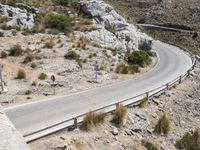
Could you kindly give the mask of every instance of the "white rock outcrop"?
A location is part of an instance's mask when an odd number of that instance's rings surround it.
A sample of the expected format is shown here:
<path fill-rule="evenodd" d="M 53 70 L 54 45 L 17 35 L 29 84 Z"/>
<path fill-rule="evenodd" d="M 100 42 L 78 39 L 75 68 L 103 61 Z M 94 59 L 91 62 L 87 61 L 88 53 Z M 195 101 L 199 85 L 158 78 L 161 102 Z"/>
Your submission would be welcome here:
<path fill-rule="evenodd" d="M 2 108 L 0 105 L 0 150 L 30 150 L 30 148 L 25 142 L 22 136 L 16 129 L 13 124 L 12 124 L 4 113 Z"/>
<path fill-rule="evenodd" d="M 34 18 L 33 14 L 19 8 L 12 7 L 7 5 L 4 5 L 0 3 L 0 15 L 8 17 L 8 20 L 7 25 L 12 26 L 19 26 L 23 28 L 27 28 L 29 29 L 33 28 L 34 24 Z"/>
<path fill-rule="evenodd" d="M 145 34 L 140 32 L 134 25 L 127 23 L 125 19 L 116 12 L 112 7 L 101 0 L 88 0 L 90 1 L 82 2 L 81 4 L 81 8 L 82 12 L 86 14 L 88 17 L 93 18 L 94 22 L 94 26 L 98 29 L 90 32 L 84 33 L 77 31 L 75 32 L 75 36 L 78 37 L 84 36 L 90 39 L 99 43 L 103 46 L 119 50 L 134 50 L 138 49 L 138 46 L 141 40 L 150 40 L 152 39 Z"/>

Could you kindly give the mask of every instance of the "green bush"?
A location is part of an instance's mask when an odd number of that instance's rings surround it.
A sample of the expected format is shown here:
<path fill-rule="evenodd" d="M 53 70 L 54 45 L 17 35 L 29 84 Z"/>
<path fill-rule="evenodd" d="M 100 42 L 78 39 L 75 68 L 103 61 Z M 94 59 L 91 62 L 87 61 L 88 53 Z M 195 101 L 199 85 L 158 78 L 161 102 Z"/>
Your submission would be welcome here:
<path fill-rule="evenodd" d="M 1 58 L 7 58 L 7 53 L 3 51 L 1 51 Z"/>
<path fill-rule="evenodd" d="M 80 54 L 79 56 L 75 51 L 68 51 L 64 56 L 65 59 L 72 60 L 78 60 L 80 58 Z"/>
<path fill-rule="evenodd" d="M 55 5 L 68 6 L 71 8 L 78 10 L 80 7 L 80 5 L 79 0 L 52 0 L 52 1 Z"/>
<path fill-rule="evenodd" d="M 167 117 L 165 116 L 167 115 L 163 115 L 163 116 L 159 118 L 158 122 L 154 129 L 154 133 L 158 134 L 162 134 L 167 135 L 169 133 L 170 129 L 170 123 Z"/>
<path fill-rule="evenodd" d="M 37 13 L 34 17 L 34 23 L 38 25 L 39 24 L 41 24 L 44 18 L 44 17 L 41 13 Z"/>
<path fill-rule="evenodd" d="M 9 56 L 19 56 L 23 54 L 23 49 L 22 51 L 21 45 L 18 44 L 14 45 L 14 46 L 10 48 L 9 52 Z"/>
<path fill-rule="evenodd" d="M 150 59 L 149 58 L 149 57 L 147 53 L 143 51 L 135 51 L 131 53 L 128 53 L 126 56 L 126 58 L 127 62 L 132 65 L 135 64 L 139 65 L 139 66 L 143 67 L 148 64 L 149 64 Z"/>
<path fill-rule="evenodd" d="M 48 76 L 44 73 L 42 73 L 37 77 L 41 80 L 45 80 L 47 77 Z"/>
<path fill-rule="evenodd" d="M 196 130 L 193 134 L 186 132 L 188 133 L 185 133 L 183 137 L 181 138 L 183 139 L 178 140 L 175 145 L 175 147 L 179 149 L 190 150 L 200 150 L 200 131 L 198 130 Z"/>
<path fill-rule="evenodd" d="M 25 79 L 26 78 L 26 74 L 24 70 L 22 69 L 18 69 L 17 75 L 16 79 Z"/>
<path fill-rule="evenodd" d="M 104 123 L 105 117 L 106 116 L 105 113 L 100 112 L 100 113 L 89 112 L 84 118 L 81 128 L 86 131 L 89 131 L 94 127 L 102 123 Z"/>
<path fill-rule="evenodd" d="M 52 1 L 55 5 L 59 5 L 66 6 L 69 4 L 69 0 L 52 0 Z"/>
<path fill-rule="evenodd" d="M 152 143 L 145 140 L 142 140 L 142 145 L 148 149 L 146 150 L 158 150 L 158 148 Z"/>
<path fill-rule="evenodd" d="M 47 28 L 56 29 L 61 31 L 65 31 L 65 29 L 67 29 L 71 28 L 71 18 L 69 16 L 61 15 L 56 15 L 52 14 L 50 15 L 49 15 L 46 22 L 46 26 Z"/>
<path fill-rule="evenodd" d="M 123 105 L 119 105 L 118 107 L 117 105 L 116 111 L 115 109 L 114 115 L 111 121 L 112 123 L 119 127 L 122 127 L 123 125 L 127 110 Z"/>

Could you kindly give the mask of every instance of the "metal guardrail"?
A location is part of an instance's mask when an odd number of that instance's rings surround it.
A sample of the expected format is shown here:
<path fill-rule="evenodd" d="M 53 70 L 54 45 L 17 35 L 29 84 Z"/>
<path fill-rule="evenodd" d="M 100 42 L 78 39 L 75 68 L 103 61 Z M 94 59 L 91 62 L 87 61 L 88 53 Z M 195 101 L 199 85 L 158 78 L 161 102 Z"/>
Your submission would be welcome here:
<path fill-rule="evenodd" d="M 102 111 L 106 113 L 108 113 L 114 111 L 119 104 L 121 104 L 124 106 L 136 105 L 140 103 L 144 98 L 148 98 L 146 99 L 149 100 L 155 96 L 159 94 L 160 95 L 167 90 L 168 90 L 174 86 L 178 85 L 179 84 L 188 76 L 189 76 L 191 71 L 195 68 L 196 64 L 196 60 L 194 56 L 190 54 L 189 55 L 192 61 L 192 67 L 189 69 L 184 73 L 170 82 L 166 84 L 154 89 L 143 93 L 133 97 L 119 101 L 100 108 L 94 110 L 91 112 L 97 112 Z M 74 117 L 69 118 L 60 122 L 42 129 L 34 132 L 28 133 L 30 134 L 23 135 L 27 143 L 32 141 L 51 134 L 60 130 L 73 126 L 77 129 L 78 123 L 81 123 L 88 112 L 87 113 L 83 113 Z M 59 128 L 54 129 L 53 128 L 58 127 L 56 126 L 62 126 Z M 53 129 L 49 132 L 45 132 L 47 130 L 51 130 L 49 129 Z M 41 132 L 44 132 L 44 133 L 41 134 Z"/>

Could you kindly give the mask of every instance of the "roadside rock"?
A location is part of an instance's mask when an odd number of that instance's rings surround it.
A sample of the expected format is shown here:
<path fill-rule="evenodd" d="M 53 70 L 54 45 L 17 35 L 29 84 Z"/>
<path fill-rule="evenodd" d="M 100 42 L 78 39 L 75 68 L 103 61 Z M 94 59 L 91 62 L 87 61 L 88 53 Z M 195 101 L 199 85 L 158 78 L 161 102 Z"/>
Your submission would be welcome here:
<path fill-rule="evenodd" d="M 119 133 L 118 129 L 116 127 L 112 126 L 110 126 L 112 131 L 110 132 L 115 136 L 119 134 Z"/>

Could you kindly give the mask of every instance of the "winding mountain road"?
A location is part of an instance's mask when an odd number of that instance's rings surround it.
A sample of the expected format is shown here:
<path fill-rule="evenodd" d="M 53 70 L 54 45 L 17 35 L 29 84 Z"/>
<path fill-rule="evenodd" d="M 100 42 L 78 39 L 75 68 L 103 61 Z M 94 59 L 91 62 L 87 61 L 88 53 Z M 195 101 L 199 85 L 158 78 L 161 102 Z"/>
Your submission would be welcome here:
<path fill-rule="evenodd" d="M 13 107 L 5 108 L 5 112 L 16 127 L 25 137 L 26 141 L 30 141 L 39 136 L 40 135 L 34 136 L 34 132 L 38 134 L 43 135 L 56 131 L 57 126 L 55 126 L 46 130 L 45 128 L 53 125 L 67 119 L 67 118 L 71 118 L 87 112 L 95 108 L 99 108 L 122 100 L 127 99 L 154 89 L 166 84 L 171 81 L 178 77 L 192 67 L 192 61 L 189 56 L 178 48 L 158 41 L 154 41 L 153 44 L 154 49 L 157 51 L 159 57 L 157 65 L 150 71 L 144 74 L 143 76 L 115 84 L 89 90 L 70 95 L 55 98 L 51 99 Z M 30 134 L 32 137 L 26 136 Z"/>

